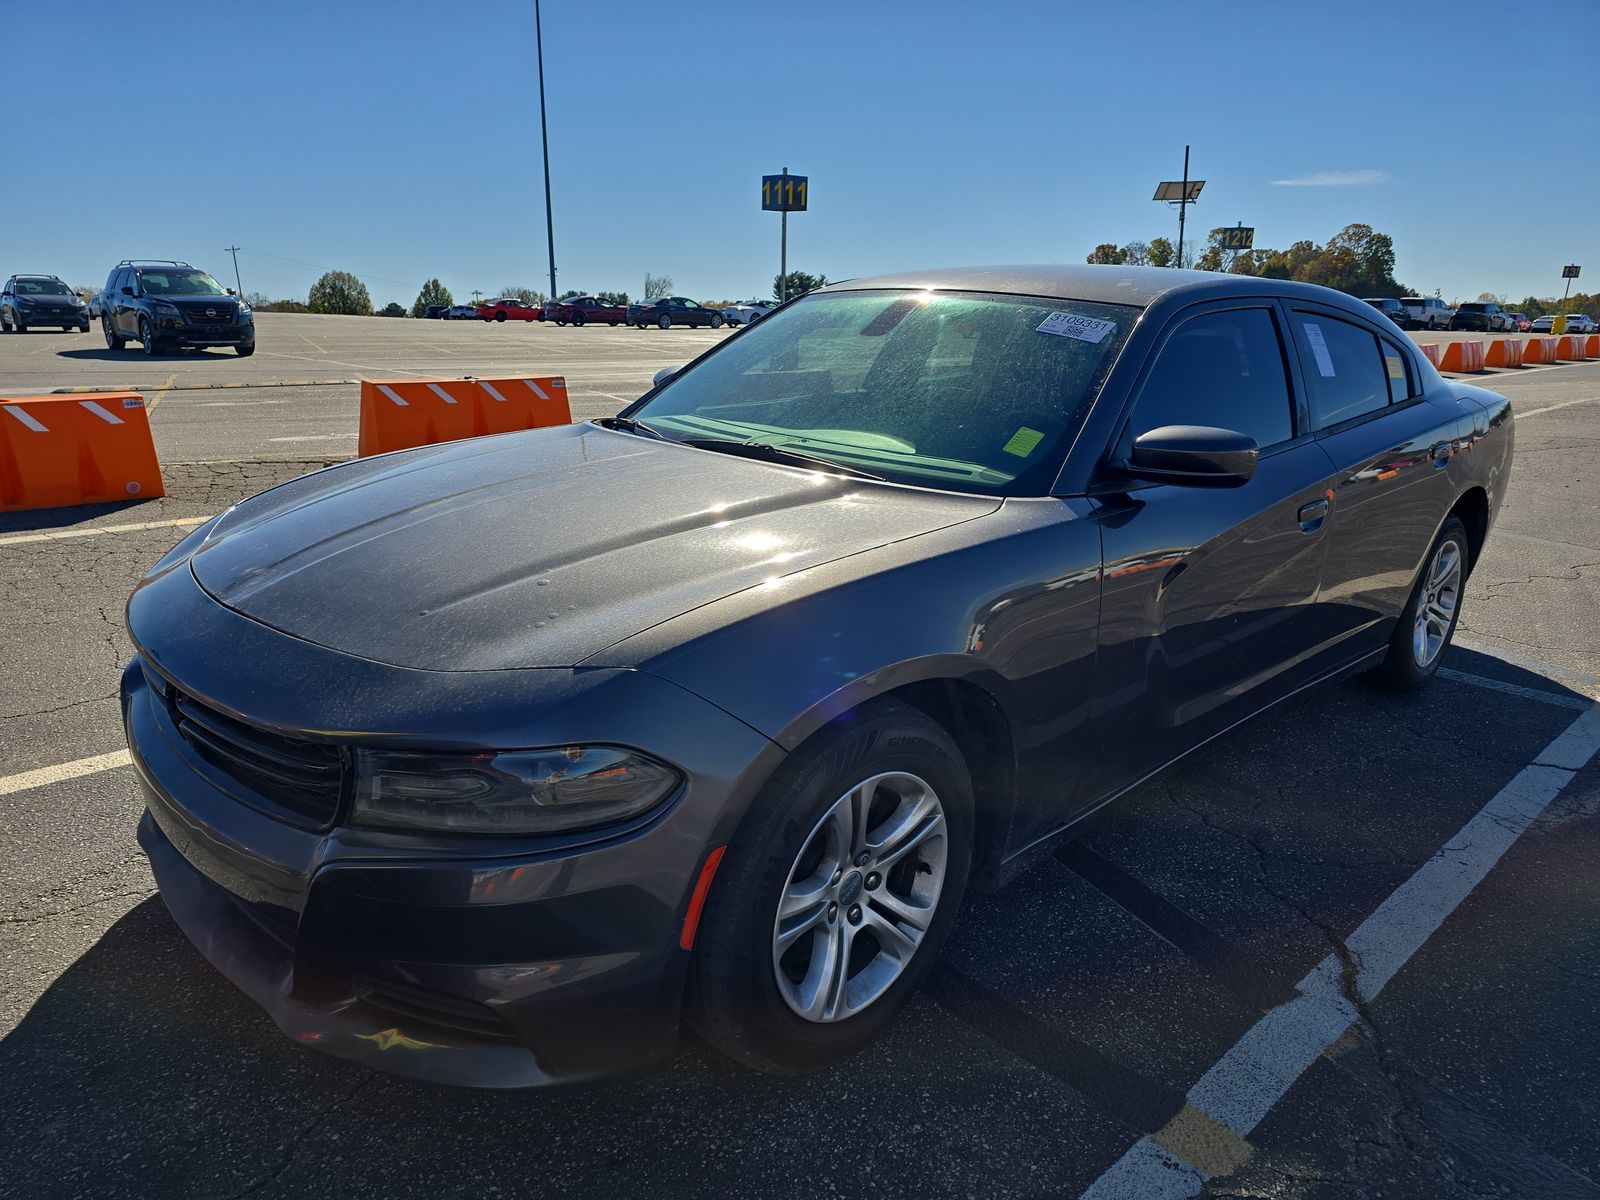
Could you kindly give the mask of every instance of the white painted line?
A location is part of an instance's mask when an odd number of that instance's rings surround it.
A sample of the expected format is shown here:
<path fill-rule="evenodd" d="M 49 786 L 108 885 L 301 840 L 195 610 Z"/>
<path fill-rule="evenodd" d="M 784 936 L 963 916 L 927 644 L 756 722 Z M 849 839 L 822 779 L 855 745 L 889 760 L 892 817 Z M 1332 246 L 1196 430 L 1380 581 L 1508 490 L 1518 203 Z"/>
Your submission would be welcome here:
<path fill-rule="evenodd" d="M 493 385 L 485 381 L 479 380 L 479 385 L 492 396 L 495 401 L 502 403 L 506 403 L 506 397 L 499 392 Z"/>
<path fill-rule="evenodd" d="M 124 424 L 123 419 L 105 409 L 102 405 L 95 401 L 79 401 L 81 407 L 99 417 L 108 424 L 119 425 Z"/>
<path fill-rule="evenodd" d="M 131 764 L 131 756 L 127 749 L 121 750 L 7 776 L 0 776 L 0 795 L 6 795 L 48 785 Z"/>
<path fill-rule="evenodd" d="M 1523 686 L 1448 668 L 1440 668 L 1437 673 L 1440 677 L 1482 688 L 1554 705 L 1583 711 L 1590 707 L 1591 701 L 1579 696 L 1562 694 Z"/>
<path fill-rule="evenodd" d="M 455 405 L 457 400 L 437 384 L 429 383 L 428 388 L 448 404 Z"/>
<path fill-rule="evenodd" d="M 35 432 L 48 432 L 48 428 L 24 410 L 18 407 L 7 405 L 4 409 L 29 429 Z"/>
<path fill-rule="evenodd" d="M 534 380 L 525 378 L 524 382 L 528 388 L 532 390 L 540 400 L 548 400 L 549 398 L 545 391 L 540 388 Z"/>
<path fill-rule="evenodd" d="M 15 535 L 0 536 L 0 547 L 41 542 L 70 540 L 102 535 L 128 533 L 165 529 L 185 529 L 200 525 L 211 519 L 209 515 L 130 524 L 83 527 Z"/>
<path fill-rule="evenodd" d="M 329 434 L 282 436 L 267 439 L 271 442 L 276 443 L 287 442 L 303 442 L 348 439 L 355 438 L 359 435 L 355 433 L 331 433 Z"/>
<path fill-rule="evenodd" d="M 1365 1003 L 1372 1000 L 1483 879 L 1522 834 L 1600 748 L 1600 704 L 1593 704 L 1479 811 L 1453 839 L 1396 889 L 1344 942 L 1354 968 L 1354 987 Z M 1245 1138 L 1312 1064 L 1360 1017 L 1342 985 L 1345 962 L 1331 952 L 1297 984 L 1298 995 L 1269 1012 L 1188 1091 L 1188 1104 Z M 1208 1174 L 1145 1136 L 1083 1193 L 1083 1200 L 1144 1200 L 1149 1197 L 1178 1200 L 1199 1194 Z"/>
<path fill-rule="evenodd" d="M 1593 403 L 1600 397 L 1593 397 L 1565 402 L 1519 413 L 1513 408 L 1513 416 L 1519 420 L 1579 405 Z"/>
<path fill-rule="evenodd" d="M 377 389 L 397 405 L 403 407 L 409 407 L 408 402 L 396 393 L 389 386 L 380 384 Z"/>

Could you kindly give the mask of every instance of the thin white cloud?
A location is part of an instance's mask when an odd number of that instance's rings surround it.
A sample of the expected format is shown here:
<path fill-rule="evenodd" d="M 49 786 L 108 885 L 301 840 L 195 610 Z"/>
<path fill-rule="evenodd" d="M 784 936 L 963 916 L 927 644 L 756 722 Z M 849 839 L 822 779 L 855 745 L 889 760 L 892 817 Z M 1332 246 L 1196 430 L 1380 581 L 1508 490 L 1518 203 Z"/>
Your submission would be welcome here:
<path fill-rule="evenodd" d="M 1283 179 L 1273 181 L 1273 186 L 1306 187 L 1323 187 L 1368 186 L 1385 182 L 1389 177 L 1387 172 L 1375 169 L 1347 171 L 1328 171 L 1297 178 Z"/>

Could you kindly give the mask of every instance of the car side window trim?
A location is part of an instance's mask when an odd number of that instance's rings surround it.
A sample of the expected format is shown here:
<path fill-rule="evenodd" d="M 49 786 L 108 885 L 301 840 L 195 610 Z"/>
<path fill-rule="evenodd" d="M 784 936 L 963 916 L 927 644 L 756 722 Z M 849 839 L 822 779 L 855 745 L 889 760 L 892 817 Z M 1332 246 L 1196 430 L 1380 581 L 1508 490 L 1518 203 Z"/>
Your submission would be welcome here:
<path fill-rule="evenodd" d="M 1342 321 L 1373 335 L 1379 345 L 1380 366 L 1382 357 L 1381 347 L 1385 344 L 1395 344 L 1383 332 L 1357 314 L 1322 306 L 1315 303 L 1293 300 L 1285 302 L 1284 307 L 1290 320 L 1299 315 L 1307 315 Z M 1402 402 L 1390 402 L 1381 407 L 1350 417 L 1319 429 L 1306 426 L 1311 437 L 1317 440 L 1342 432 L 1387 415 L 1401 405 L 1409 405 L 1423 398 L 1423 394 L 1419 391 Z M 1410 383 L 1408 377 L 1408 386 L 1416 390 L 1420 385 L 1420 377 L 1413 357 L 1407 354 L 1408 376 L 1414 376 L 1419 383 Z M 1296 358 L 1300 358 L 1300 351 L 1297 343 L 1295 349 Z"/>

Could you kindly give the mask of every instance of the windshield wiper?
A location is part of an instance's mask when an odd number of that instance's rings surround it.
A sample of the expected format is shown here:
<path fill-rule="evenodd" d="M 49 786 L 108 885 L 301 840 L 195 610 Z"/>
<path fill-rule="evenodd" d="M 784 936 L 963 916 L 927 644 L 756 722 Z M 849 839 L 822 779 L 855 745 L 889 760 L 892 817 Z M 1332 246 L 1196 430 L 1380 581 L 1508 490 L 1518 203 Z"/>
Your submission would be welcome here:
<path fill-rule="evenodd" d="M 736 455 L 773 463 L 807 467 L 875 481 L 883 481 L 884 477 L 852 466 L 848 466 L 822 457 L 765 443 L 739 441 L 730 439 L 695 437 L 681 439 L 682 444 L 697 448 Z"/>
<path fill-rule="evenodd" d="M 660 440 L 671 440 L 654 428 L 632 418 L 620 416 L 609 416 L 596 419 L 595 423 L 605 428 L 642 435 Z"/>

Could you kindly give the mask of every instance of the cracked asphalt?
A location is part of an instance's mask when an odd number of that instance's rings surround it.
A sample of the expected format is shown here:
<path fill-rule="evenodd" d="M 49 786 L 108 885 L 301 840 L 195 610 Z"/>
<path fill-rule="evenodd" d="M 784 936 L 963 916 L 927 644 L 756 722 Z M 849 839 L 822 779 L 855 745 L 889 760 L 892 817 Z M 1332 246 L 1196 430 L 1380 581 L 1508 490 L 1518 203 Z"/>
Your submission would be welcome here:
<path fill-rule="evenodd" d="M 1355 680 L 1279 707 L 1141 789 L 1001 892 L 972 897 L 931 983 L 877 1046 L 836 1070 L 796 1081 L 750 1075 L 686 1036 L 669 1071 L 612 1087 L 555 1093 L 478 1093 L 434 1088 L 364 1071 L 295 1046 L 201 959 L 167 918 L 132 834 L 140 807 L 126 766 L 5 793 L 2 780 L 121 748 L 114 687 L 129 649 L 120 614 L 131 584 L 182 532 L 171 525 L 71 538 L 31 536 L 196 518 L 352 452 L 354 385 L 177 390 L 181 383 L 291 381 L 344 370 L 380 377 L 545 369 L 559 358 L 580 416 L 615 408 L 642 390 L 656 367 L 687 358 L 721 335 L 442 324 L 419 349 L 414 323 L 263 316 L 263 351 L 251 360 L 68 356 L 82 337 L 0 338 L 0 392 L 169 380 L 152 417 L 169 495 L 143 503 L 0 516 L 0 1197 L 701 1196 L 1071 1196 L 1090 1186 L 1142 1136 L 1182 1128 L 1185 1092 L 1331 952 L 1357 1018 L 1247 1137 L 1213 1139 L 1204 1195 L 1247 1197 L 1600 1197 L 1600 904 L 1600 766 L 1584 766 L 1376 998 L 1363 996 L 1346 938 L 1581 714 L 1600 678 L 1600 363 L 1482 377 L 1516 402 L 1518 454 L 1509 500 L 1471 581 L 1449 671 L 1421 694 L 1394 697 Z"/>

